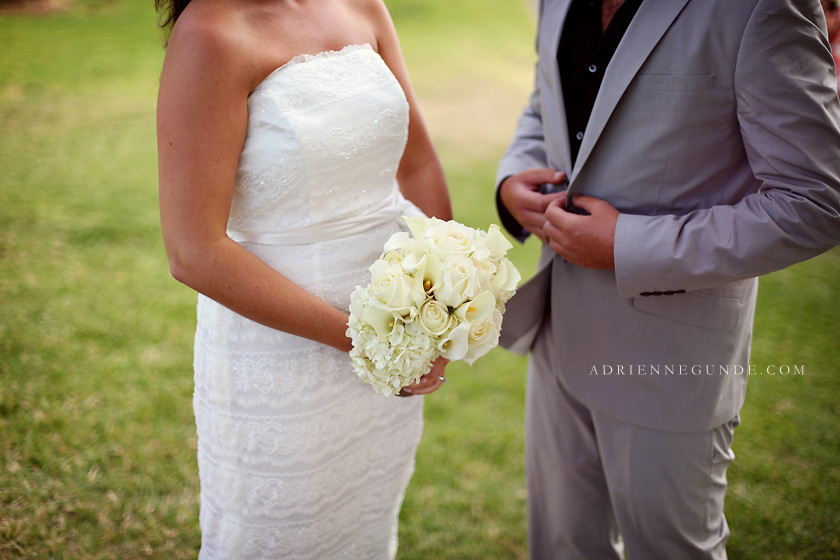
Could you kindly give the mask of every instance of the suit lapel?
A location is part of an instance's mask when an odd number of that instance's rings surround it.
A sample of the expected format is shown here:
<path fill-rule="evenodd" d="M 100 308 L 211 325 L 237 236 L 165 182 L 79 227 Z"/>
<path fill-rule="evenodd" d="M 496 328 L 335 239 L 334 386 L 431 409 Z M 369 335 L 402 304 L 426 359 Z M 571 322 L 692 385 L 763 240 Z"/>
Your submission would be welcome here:
<path fill-rule="evenodd" d="M 571 0 L 543 0 L 542 4 L 547 7 L 541 18 L 541 32 L 546 36 L 540 39 L 540 46 L 541 66 L 546 67 L 547 83 L 556 88 L 552 93 L 556 103 L 558 119 L 557 127 L 552 130 L 559 132 L 556 138 L 560 161 L 549 161 L 548 164 L 562 170 L 571 170 L 571 152 L 568 139 L 567 122 L 564 108 L 565 104 L 557 59 L 557 54 L 565 18 L 571 4 Z"/>
<path fill-rule="evenodd" d="M 606 71 L 588 123 L 571 178 L 573 180 L 586 162 L 611 115 L 628 86 L 648 56 L 689 0 L 644 0 L 621 41 Z"/>

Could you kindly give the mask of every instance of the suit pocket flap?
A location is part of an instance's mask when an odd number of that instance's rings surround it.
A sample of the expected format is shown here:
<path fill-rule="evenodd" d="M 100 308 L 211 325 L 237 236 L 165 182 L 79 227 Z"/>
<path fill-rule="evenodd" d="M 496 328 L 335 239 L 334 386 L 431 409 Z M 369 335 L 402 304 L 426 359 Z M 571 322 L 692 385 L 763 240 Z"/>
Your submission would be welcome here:
<path fill-rule="evenodd" d="M 656 296 L 638 297 L 633 298 L 633 305 L 635 309 L 658 316 L 682 323 L 707 329 L 726 330 L 733 330 L 738 323 L 743 307 L 743 301 L 738 298 L 720 296 L 697 291 L 680 294 Z"/>

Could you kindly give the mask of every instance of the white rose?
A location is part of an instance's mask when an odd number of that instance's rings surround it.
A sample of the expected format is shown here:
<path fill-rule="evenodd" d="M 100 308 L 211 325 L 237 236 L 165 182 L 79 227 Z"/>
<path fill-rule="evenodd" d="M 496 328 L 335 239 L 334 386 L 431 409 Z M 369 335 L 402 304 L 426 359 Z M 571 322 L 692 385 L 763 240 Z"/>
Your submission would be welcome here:
<path fill-rule="evenodd" d="M 379 259 L 370 267 L 371 277 L 370 292 L 371 296 L 387 309 L 401 315 L 408 315 L 412 308 L 418 307 L 425 299 L 425 294 L 418 283 L 410 276 L 403 273 L 401 267 Z"/>
<path fill-rule="evenodd" d="M 454 326 L 456 320 L 449 312 L 447 307 L 434 299 L 430 298 L 421 306 L 418 316 L 418 322 L 427 333 L 435 337 L 439 337 L 443 335 Z"/>
<path fill-rule="evenodd" d="M 494 224 L 490 224 L 486 236 L 484 240 L 486 245 L 494 258 L 500 258 L 505 255 L 508 250 L 512 248 L 512 244 L 507 239 L 501 231 L 498 225 Z"/>
<path fill-rule="evenodd" d="M 426 236 L 428 246 L 431 253 L 439 258 L 444 259 L 449 255 L 455 253 L 467 255 L 473 253 L 476 249 L 476 234 L 474 230 L 454 221 L 449 221 L 444 223 L 432 231 L 427 231 Z"/>
<path fill-rule="evenodd" d="M 469 324 L 469 332 L 467 338 L 467 350 L 462 359 L 467 363 L 471 364 L 477 359 L 487 353 L 498 344 L 502 319 L 502 315 L 497 309 L 493 309 L 491 316 L 482 320 L 473 322 Z"/>
<path fill-rule="evenodd" d="M 473 297 L 478 290 L 479 286 L 478 272 L 473 262 L 466 255 L 456 253 L 448 256 L 443 262 L 438 280 L 432 287 L 436 299 L 441 303 L 453 308 L 460 306 L 464 301 Z"/>
<path fill-rule="evenodd" d="M 509 259 L 503 258 L 498 264 L 495 274 L 493 275 L 491 284 L 494 292 L 503 302 L 508 300 L 513 294 L 521 279 L 521 275 L 518 270 Z"/>
<path fill-rule="evenodd" d="M 477 270 L 478 278 L 478 291 L 493 290 L 492 284 L 492 280 L 497 271 L 497 265 L 494 259 L 486 258 L 481 259 L 477 258 L 478 252 L 472 256 L 471 259 Z M 489 258 L 489 253 L 486 254 Z"/>
<path fill-rule="evenodd" d="M 470 255 L 473 260 L 477 265 L 483 262 L 488 262 L 492 260 L 498 260 L 492 258 L 491 252 L 487 246 L 479 242 L 475 245 L 474 249 Z"/>
<path fill-rule="evenodd" d="M 399 250 L 389 250 L 391 251 L 384 252 L 379 259 L 393 266 L 400 266 L 404 258 L 404 254 Z"/>

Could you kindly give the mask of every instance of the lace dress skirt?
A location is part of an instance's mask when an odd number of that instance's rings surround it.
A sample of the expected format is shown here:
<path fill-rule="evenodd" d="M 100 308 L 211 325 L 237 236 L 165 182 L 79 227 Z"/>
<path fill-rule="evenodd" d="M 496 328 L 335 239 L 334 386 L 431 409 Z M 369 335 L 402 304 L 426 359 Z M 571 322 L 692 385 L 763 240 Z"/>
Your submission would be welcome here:
<path fill-rule="evenodd" d="M 200 295 L 195 351 L 195 384 L 194 405 L 198 434 L 198 459 L 201 487 L 200 523 L 203 537 L 200 559 L 316 558 L 393 559 L 397 545 L 397 516 L 414 464 L 414 453 L 422 432 L 422 397 L 398 398 L 376 394 L 353 373 L 347 353 L 257 324 Z M 299 245 L 247 245 L 248 249 L 298 284 L 337 307 L 347 310 L 352 289 L 368 282 L 367 267 L 379 256 L 384 241 L 399 227 L 396 221 L 372 231 L 327 242 Z"/>

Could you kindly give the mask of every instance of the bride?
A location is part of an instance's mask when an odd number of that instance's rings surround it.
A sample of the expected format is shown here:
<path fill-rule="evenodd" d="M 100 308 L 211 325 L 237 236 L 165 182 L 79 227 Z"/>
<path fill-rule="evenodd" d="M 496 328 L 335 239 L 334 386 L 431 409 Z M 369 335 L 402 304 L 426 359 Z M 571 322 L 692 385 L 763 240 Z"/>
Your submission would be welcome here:
<path fill-rule="evenodd" d="M 382 559 L 395 557 L 398 515 L 422 430 L 422 397 L 398 398 L 378 395 L 353 373 L 348 355 L 351 345 L 346 333 L 350 292 L 368 281 L 367 267 L 379 256 L 385 241 L 402 227 L 401 216 L 421 213 L 449 220 L 451 211 L 442 170 L 419 113 L 389 14 L 380 0 L 157 0 L 170 33 L 158 97 L 159 184 L 162 231 L 173 277 L 199 292 L 194 354 L 194 408 L 198 437 L 202 542 L 200 558 L 320 558 Z M 430 393 L 441 385 L 445 360 L 437 361 L 429 374 L 405 390 L 408 396 Z"/>

